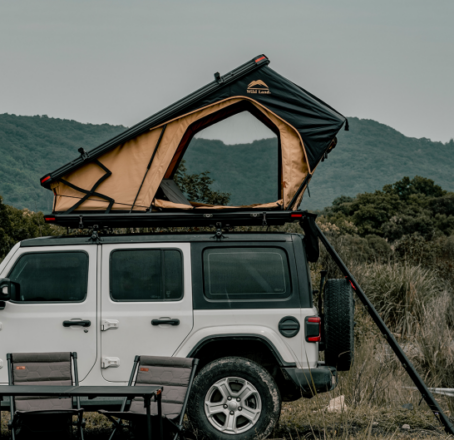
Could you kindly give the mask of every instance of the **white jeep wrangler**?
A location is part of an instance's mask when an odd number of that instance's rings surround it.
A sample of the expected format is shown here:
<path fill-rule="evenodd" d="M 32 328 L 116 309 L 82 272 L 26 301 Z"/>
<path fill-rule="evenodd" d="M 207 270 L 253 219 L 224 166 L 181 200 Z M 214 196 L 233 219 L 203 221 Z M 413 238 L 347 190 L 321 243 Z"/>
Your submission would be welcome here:
<path fill-rule="evenodd" d="M 210 439 L 241 439 L 264 438 L 271 433 L 279 418 L 282 401 L 291 401 L 333 389 L 337 383 L 337 370 L 348 370 L 353 357 L 353 296 L 348 280 L 329 280 L 325 287 L 323 324 L 314 303 L 308 263 L 303 235 L 284 233 L 230 233 L 218 240 L 210 234 L 105 235 L 94 241 L 87 237 L 50 237 L 26 240 L 16 245 L 0 265 L 0 277 L 11 285 L 10 292 L 0 303 L 0 384 L 7 384 L 6 353 L 11 352 L 72 351 L 78 353 L 79 373 L 81 385 L 102 385 L 127 384 L 135 355 L 197 357 L 200 361 L 187 416 L 198 431 Z M 82 402 L 86 410 L 118 405 L 118 401 L 97 399 Z M 320 349 L 325 349 L 325 363 L 318 360 Z"/>

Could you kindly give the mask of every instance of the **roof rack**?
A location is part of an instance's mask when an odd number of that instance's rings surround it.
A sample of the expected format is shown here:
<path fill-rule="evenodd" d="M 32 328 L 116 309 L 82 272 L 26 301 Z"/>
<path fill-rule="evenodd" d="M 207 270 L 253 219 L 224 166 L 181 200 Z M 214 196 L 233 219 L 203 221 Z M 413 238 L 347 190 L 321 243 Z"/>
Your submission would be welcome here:
<path fill-rule="evenodd" d="M 222 209 L 224 210 L 208 210 L 193 212 L 180 211 L 176 212 L 116 213 L 105 214 L 89 212 L 85 213 L 79 212 L 68 214 L 50 214 L 44 216 L 46 223 L 53 224 L 74 229 L 80 229 L 91 228 L 95 229 L 112 228 L 135 228 L 144 227 L 148 228 L 163 227 L 208 227 L 225 228 L 241 226 L 280 226 L 290 222 L 300 221 L 308 213 L 304 211 L 283 211 L 233 210 Z"/>

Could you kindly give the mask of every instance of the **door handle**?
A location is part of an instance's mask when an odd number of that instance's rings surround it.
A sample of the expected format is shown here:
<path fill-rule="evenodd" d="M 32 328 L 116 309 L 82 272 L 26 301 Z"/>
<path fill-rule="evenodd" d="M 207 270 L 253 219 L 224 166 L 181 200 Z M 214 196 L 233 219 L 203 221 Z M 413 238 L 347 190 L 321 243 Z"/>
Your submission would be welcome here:
<path fill-rule="evenodd" d="M 91 321 L 89 320 L 80 320 L 76 321 L 68 320 L 67 321 L 63 321 L 63 326 L 66 327 L 76 326 L 89 327 L 91 326 Z"/>
<path fill-rule="evenodd" d="M 155 326 L 162 324 L 172 325 L 173 326 L 177 326 L 180 324 L 180 320 L 178 319 L 153 319 L 151 322 L 152 325 Z"/>

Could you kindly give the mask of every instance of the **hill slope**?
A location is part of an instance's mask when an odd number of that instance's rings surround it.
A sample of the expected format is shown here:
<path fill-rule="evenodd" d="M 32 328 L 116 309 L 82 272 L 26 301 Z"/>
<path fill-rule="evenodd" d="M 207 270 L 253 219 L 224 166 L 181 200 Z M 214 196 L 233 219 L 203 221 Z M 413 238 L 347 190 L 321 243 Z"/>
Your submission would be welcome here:
<path fill-rule="evenodd" d="M 418 175 L 430 178 L 447 190 L 454 191 L 454 141 L 445 144 L 424 139 L 407 138 L 392 128 L 374 121 L 350 118 L 350 132 L 340 132 L 338 145 L 326 161 L 319 165 L 310 186 L 311 198 L 305 195 L 303 208 L 320 209 L 332 203 L 333 199 L 341 195 L 353 196 L 362 192 L 369 192 L 382 188 L 385 184 L 399 180 L 406 175 L 411 177 Z M 76 158 L 80 147 L 89 150 L 124 130 L 122 126 L 83 124 L 73 121 L 36 116 L 28 117 L 3 114 L 0 118 L 0 193 L 4 198 L 4 202 L 20 208 L 51 211 L 52 193 L 41 188 L 38 181 L 41 176 Z M 231 193 L 231 204 L 242 204 L 272 201 L 277 200 L 277 139 L 265 139 L 248 144 L 226 145 L 220 141 L 194 138 L 185 156 L 188 172 L 197 173 L 209 170 L 214 181 L 213 189 Z"/>
<path fill-rule="evenodd" d="M 4 197 L 4 202 L 19 208 L 28 208 L 33 211 L 40 210 L 50 212 L 52 205 L 52 193 L 42 188 L 39 183 L 39 178 L 79 156 L 78 148 L 82 147 L 89 150 L 126 129 L 120 126 L 84 124 L 75 121 L 50 118 L 46 116 L 21 116 L 2 114 L 0 118 L 0 195 Z"/>

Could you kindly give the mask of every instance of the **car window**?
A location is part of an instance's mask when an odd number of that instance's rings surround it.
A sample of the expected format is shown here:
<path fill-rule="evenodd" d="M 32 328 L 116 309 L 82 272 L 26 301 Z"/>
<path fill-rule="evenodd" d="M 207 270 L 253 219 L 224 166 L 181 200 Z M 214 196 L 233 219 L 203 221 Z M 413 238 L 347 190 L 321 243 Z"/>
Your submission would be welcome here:
<path fill-rule="evenodd" d="M 84 252 L 47 252 L 45 253 L 35 253 L 23 254 L 15 264 L 8 277 L 18 285 L 13 285 L 13 301 L 22 302 L 80 302 L 86 298 L 88 282 L 88 268 L 89 256 Z"/>
<path fill-rule="evenodd" d="M 118 301 L 174 301 L 183 298 L 183 276 L 182 255 L 179 250 L 171 249 L 130 249 L 112 251 L 110 259 L 110 294 L 112 299 Z"/>
<path fill-rule="evenodd" d="M 281 299 L 291 295 L 291 287 L 287 255 L 282 248 L 209 248 L 205 250 L 203 255 L 204 273 L 204 290 L 207 298 L 216 300 L 235 299 Z"/>

